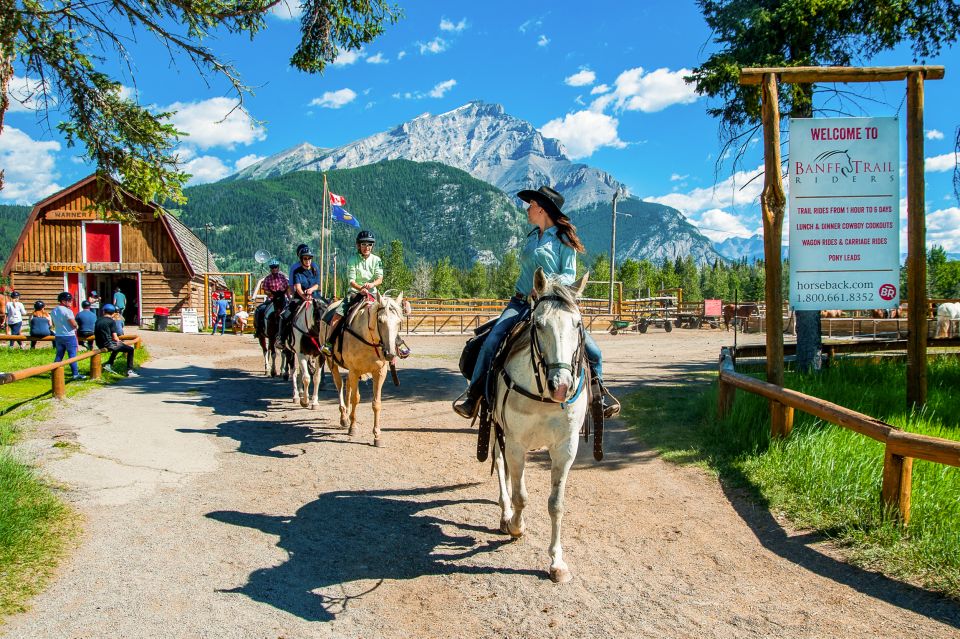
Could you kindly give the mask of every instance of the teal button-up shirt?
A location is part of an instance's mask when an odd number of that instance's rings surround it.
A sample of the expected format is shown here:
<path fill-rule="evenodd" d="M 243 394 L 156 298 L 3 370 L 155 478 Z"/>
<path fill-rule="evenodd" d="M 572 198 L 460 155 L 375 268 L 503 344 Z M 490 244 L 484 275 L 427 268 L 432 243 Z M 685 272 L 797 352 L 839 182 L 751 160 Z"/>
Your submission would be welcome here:
<path fill-rule="evenodd" d="M 533 278 L 537 267 L 542 267 L 546 275 L 558 275 L 563 284 L 572 285 L 576 276 L 576 250 L 562 243 L 557 236 L 557 226 L 551 226 L 544 231 L 543 235 L 539 237 L 539 229 L 535 229 L 529 234 L 520 254 L 520 274 L 516 286 L 517 291 L 525 295 L 530 295 L 533 288 Z"/>

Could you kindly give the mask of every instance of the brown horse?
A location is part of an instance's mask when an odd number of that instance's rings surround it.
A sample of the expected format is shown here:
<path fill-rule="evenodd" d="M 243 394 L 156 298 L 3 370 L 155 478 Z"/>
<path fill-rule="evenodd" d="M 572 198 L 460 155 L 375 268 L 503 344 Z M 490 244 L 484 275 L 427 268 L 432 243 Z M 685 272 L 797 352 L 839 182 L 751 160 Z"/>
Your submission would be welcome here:
<path fill-rule="evenodd" d="M 722 314 L 725 330 L 729 330 L 731 323 L 735 326 L 744 324 L 750 316 L 757 315 L 759 311 L 757 303 L 746 303 L 741 305 L 728 304 L 723 307 Z"/>

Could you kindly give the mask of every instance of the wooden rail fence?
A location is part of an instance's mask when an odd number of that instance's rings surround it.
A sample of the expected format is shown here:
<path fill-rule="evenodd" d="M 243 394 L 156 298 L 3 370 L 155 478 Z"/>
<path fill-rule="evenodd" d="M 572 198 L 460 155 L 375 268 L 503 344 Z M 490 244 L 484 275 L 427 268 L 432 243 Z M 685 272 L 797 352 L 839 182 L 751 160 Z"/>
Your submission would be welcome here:
<path fill-rule="evenodd" d="M 64 399 L 66 395 L 65 367 L 73 363 L 90 359 L 90 378 L 99 379 L 102 375 L 101 354 L 111 352 L 107 349 L 96 349 L 61 361 L 20 370 L 10 373 L 0 373 L 0 385 L 8 384 L 51 372 L 52 396 L 58 399 Z M 128 342 L 135 348 L 139 347 L 142 339 L 138 336 L 120 336 L 121 340 Z M 29 336 L 20 336 L 0 335 L 0 339 L 7 341 L 30 341 Z M 53 341 L 54 337 L 33 338 L 33 341 Z"/>
<path fill-rule="evenodd" d="M 960 467 L 960 442 L 905 432 L 877 419 L 827 401 L 788 389 L 735 372 L 730 349 L 725 348 L 721 350 L 719 378 L 718 414 L 722 419 L 731 411 L 736 387 L 769 399 L 771 414 L 771 433 L 773 437 L 788 437 L 792 429 L 794 409 L 798 409 L 824 420 L 867 436 L 885 445 L 881 498 L 884 504 L 899 516 L 904 525 L 909 524 L 913 458 Z"/>

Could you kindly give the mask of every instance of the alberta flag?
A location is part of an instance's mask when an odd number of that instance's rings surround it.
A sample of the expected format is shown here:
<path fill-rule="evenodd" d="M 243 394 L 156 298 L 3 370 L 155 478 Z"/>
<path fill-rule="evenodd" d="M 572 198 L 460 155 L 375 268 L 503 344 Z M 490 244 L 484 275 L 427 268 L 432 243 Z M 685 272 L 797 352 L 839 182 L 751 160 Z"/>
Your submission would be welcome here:
<path fill-rule="evenodd" d="M 330 192 L 331 210 L 331 217 L 333 219 L 358 228 L 361 226 L 358 220 L 351 215 L 344 207 L 346 203 L 346 198 Z"/>

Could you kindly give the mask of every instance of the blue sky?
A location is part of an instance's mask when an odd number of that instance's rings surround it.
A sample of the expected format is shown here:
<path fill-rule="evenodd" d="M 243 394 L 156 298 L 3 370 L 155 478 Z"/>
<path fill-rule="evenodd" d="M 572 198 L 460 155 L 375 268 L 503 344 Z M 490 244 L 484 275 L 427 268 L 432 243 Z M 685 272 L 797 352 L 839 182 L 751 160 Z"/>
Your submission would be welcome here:
<path fill-rule="evenodd" d="M 761 145 L 756 143 L 736 174 L 727 162 L 717 175 L 718 125 L 706 112 L 707 102 L 679 80 L 683 74 L 706 59 L 715 46 L 693 2 L 636 2 L 552 3 L 492 0 L 479 5 L 421 0 L 400 3 L 406 16 L 363 51 L 345 54 L 320 77 L 294 71 L 287 63 L 298 38 L 299 22 L 283 9 L 255 39 L 228 35 L 209 39 L 205 44 L 235 65 L 255 94 L 245 98 L 246 113 L 232 109 L 236 102 L 222 79 L 202 80 L 187 60 L 173 60 L 151 37 L 142 35 L 130 46 L 135 66 L 132 75 L 110 59 L 108 68 L 141 103 L 178 112 L 173 123 L 188 133 L 178 152 L 197 183 L 217 180 L 254 161 L 305 141 L 321 147 L 333 147 L 379 132 L 423 113 L 442 113 L 474 99 L 502 104 L 509 114 L 530 121 L 548 136 L 561 138 L 573 158 L 607 171 L 628 185 L 633 195 L 675 206 L 714 240 L 760 232 L 757 200 L 761 179 L 740 190 L 762 165 Z M 60 118 L 54 111 L 49 124 L 39 121 L 29 102 L 8 112 L 0 142 L 0 164 L 6 169 L 7 185 L 0 198 L 4 203 L 32 203 L 91 172 L 52 128 Z M 926 83 L 926 131 L 928 240 L 960 253 L 960 208 L 952 194 L 953 142 L 958 124 L 960 56 L 956 47 L 927 62 L 947 66 L 947 78 Z M 851 86 L 880 101 L 870 106 L 870 116 L 905 114 L 905 83 Z M 913 62 L 906 48 L 862 63 L 882 66 Z M 20 71 L 13 88 L 29 83 Z"/>

